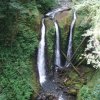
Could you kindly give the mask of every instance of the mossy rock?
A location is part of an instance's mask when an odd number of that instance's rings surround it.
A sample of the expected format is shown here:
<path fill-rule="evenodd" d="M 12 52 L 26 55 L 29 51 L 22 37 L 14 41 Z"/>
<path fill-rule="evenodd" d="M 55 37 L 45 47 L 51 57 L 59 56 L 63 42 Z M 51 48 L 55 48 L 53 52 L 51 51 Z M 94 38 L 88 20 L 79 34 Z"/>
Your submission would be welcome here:
<path fill-rule="evenodd" d="M 76 95 L 77 94 L 77 90 L 73 88 L 71 88 L 66 92 L 69 94 Z"/>

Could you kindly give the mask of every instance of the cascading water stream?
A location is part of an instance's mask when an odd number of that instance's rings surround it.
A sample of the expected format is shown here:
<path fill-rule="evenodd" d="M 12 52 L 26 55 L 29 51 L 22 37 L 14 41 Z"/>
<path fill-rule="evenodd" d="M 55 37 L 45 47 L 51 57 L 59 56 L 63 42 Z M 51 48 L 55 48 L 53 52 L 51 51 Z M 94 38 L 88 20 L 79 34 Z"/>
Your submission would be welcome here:
<path fill-rule="evenodd" d="M 41 85 L 46 82 L 47 77 L 46 74 L 46 65 L 45 52 L 45 30 L 44 17 L 42 20 L 41 36 L 41 39 L 39 44 L 38 53 L 37 61 L 39 76 L 39 80 Z"/>
<path fill-rule="evenodd" d="M 57 100 L 67 100 L 67 96 L 63 93 L 62 89 L 60 88 L 59 87 L 54 81 L 50 80 L 47 74 L 46 67 L 47 67 L 46 63 L 45 52 L 46 52 L 45 47 L 46 46 L 45 39 L 46 33 L 45 35 L 46 30 L 45 23 L 44 24 L 45 19 L 43 17 L 42 21 L 41 34 L 41 38 L 39 43 L 38 54 L 37 59 L 37 63 L 39 75 L 39 81 L 44 91 L 47 93 L 47 92 L 51 94 L 57 98 Z M 60 46 L 60 35 L 59 26 L 56 20 L 54 20 L 55 14 L 62 11 L 67 10 L 68 10 L 68 9 L 64 7 L 62 8 L 61 8 L 54 10 L 53 11 L 46 14 L 45 16 L 51 18 L 52 18 L 53 21 L 55 26 L 56 32 L 56 37 L 55 52 L 55 57 L 54 62 L 56 66 L 57 64 L 57 67 L 61 67 L 61 61 Z M 75 23 L 76 17 L 75 11 L 74 13 L 74 18 L 71 24 L 70 31 L 70 35 L 68 48 L 67 55 L 68 56 L 70 57 L 71 56 L 72 42 L 72 31 Z"/>
<path fill-rule="evenodd" d="M 64 10 L 69 10 L 71 9 L 65 6 L 63 6 L 63 7 L 55 9 L 51 11 L 46 14 L 45 13 L 45 17 L 49 17 L 50 19 L 54 19 L 55 15 L 59 12 L 66 11 Z"/>
<path fill-rule="evenodd" d="M 61 67 L 61 59 L 60 46 L 60 36 L 59 27 L 57 21 L 54 20 L 54 23 L 56 31 L 56 39 L 55 52 L 55 57 L 54 64 L 57 66 Z"/>
<path fill-rule="evenodd" d="M 69 61 L 67 61 L 66 60 L 65 66 L 68 67 L 70 66 L 70 62 L 68 62 L 71 60 L 72 56 L 72 40 L 73 36 L 71 35 L 73 35 L 73 31 L 76 19 L 76 11 L 74 11 L 74 14 L 72 22 L 70 27 L 69 38 L 68 44 L 67 57 Z"/>

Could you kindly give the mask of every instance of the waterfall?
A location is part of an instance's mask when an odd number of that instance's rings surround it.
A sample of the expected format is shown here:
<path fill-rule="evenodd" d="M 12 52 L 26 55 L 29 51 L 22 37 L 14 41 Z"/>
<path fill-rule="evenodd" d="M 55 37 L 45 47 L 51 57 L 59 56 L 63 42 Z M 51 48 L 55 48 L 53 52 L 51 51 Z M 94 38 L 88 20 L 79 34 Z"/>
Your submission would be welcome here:
<path fill-rule="evenodd" d="M 61 67 L 61 60 L 60 47 L 60 36 L 59 27 L 57 21 L 54 21 L 54 23 L 56 31 L 56 38 L 55 51 L 55 57 L 54 64 L 60 67 Z"/>
<path fill-rule="evenodd" d="M 50 19 L 54 19 L 55 15 L 59 12 L 65 11 L 66 10 L 70 10 L 70 8 L 65 6 L 58 8 L 51 11 L 46 14 L 45 13 L 45 17 L 49 17 Z"/>
<path fill-rule="evenodd" d="M 56 13 L 61 12 L 65 10 L 69 10 L 68 8 L 64 7 L 60 8 L 59 8 L 52 11 L 46 14 L 42 20 L 41 34 L 41 38 L 39 43 L 38 52 L 37 59 L 37 63 L 39 75 L 39 81 L 44 91 L 44 92 L 49 93 L 58 98 L 58 100 L 68 100 L 65 98 L 67 98 L 65 94 L 64 94 L 62 90 L 53 79 L 52 81 L 48 76 L 50 75 L 47 75 L 46 67 L 48 66 L 46 64 L 45 51 L 46 53 L 45 48 L 45 44 L 46 46 L 45 39 L 46 38 L 45 35 L 46 37 L 45 31 L 46 33 L 46 28 L 44 22 L 46 17 L 48 17 L 53 20 L 55 26 L 56 32 L 56 36 L 55 51 L 55 55 L 54 64 L 58 66 L 55 68 L 60 67 L 61 67 L 61 61 L 60 46 L 60 35 L 59 26 L 56 20 L 54 20 L 54 18 L 56 14 Z M 71 29 L 70 30 L 74 29 L 73 28 L 74 22 L 75 24 L 74 19 L 71 26 Z M 71 37 L 72 32 L 70 32 L 70 40 L 69 38 L 70 44 L 72 40 L 71 39 L 72 35 Z M 70 54 L 69 52 L 70 48 L 68 51 L 68 55 Z"/>
<path fill-rule="evenodd" d="M 64 95 L 62 93 L 60 96 L 59 94 L 58 100 L 66 100 L 68 99 L 65 99 Z"/>
<path fill-rule="evenodd" d="M 44 17 L 42 20 L 41 36 L 41 39 L 39 44 L 38 53 L 37 61 L 39 76 L 39 80 L 41 85 L 46 82 L 46 77 L 47 79 L 46 72 L 46 68 L 45 70 L 46 65 L 45 52 L 45 30 Z"/>
<path fill-rule="evenodd" d="M 73 19 L 70 27 L 69 38 L 68 44 L 67 57 L 69 61 L 71 60 L 72 56 L 72 37 L 74 36 L 72 36 L 75 23 L 76 19 L 76 11 L 74 11 Z M 69 67 L 70 64 L 67 60 L 65 66 L 68 67 Z"/>

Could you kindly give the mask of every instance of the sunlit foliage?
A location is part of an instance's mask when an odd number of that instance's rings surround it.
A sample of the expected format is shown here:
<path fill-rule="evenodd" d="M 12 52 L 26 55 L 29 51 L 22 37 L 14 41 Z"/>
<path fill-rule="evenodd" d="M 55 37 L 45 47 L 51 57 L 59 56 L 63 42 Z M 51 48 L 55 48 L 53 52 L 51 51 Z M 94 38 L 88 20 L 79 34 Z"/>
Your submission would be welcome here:
<path fill-rule="evenodd" d="M 87 45 L 87 49 L 86 47 L 85 52 L 84 56 L 85 56 L 87 60 L 87 64 L 92 64 L 94 68 L 100 68 L 100 27 L 99 29 L 100 25 L 100 19 L 99 21 L 100 17 L 100 8 L 99 4 L 100 6 L 100 1 L 98 0 L 94 0 L 90 1 L 92 0 L 88 0 L 86 1 L 85 0 L 81 1 L 82 2 L 76 4 L 76 7 L 77 11 L 84 15 L 84 14 L 88 14 L 85 16 L 87 16 L 87 20 L 84 20 L 84 22 L 86 22 L 90 24 L 91 24 L 91 28 L 87 30 L 88 31 L 84 33 L 84 36 L 89 37 L 89 38 Z M 84 25 L 85 27 L 85 24 Z"/>

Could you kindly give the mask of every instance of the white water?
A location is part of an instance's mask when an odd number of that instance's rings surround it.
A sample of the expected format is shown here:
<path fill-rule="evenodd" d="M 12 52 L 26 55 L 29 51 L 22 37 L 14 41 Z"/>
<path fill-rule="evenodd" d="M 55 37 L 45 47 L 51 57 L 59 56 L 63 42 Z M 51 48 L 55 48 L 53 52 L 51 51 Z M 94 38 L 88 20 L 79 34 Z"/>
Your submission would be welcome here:
<path fill-rule="evenodd" d="M 46 74 L 45 65 L 46 67 L 45 58 L 45 28 L 44 19 L 42 19 L 42 23 L 41 34 L 41 39 L 39 44 L 38 53 L 38 57 L 37 62 L 39 75 L 39 79 L 41 86 L 46 80 Z"/>
<path fill-rule="evenodd" d="M 61 94 L 58 99 L 59 100 L 65 100 Z"/>
<path fill-rule="evenodd" d="M 74 16 L 70 27 L 70 31 L 69 35 L 70 33 L 69 37 L 68 48 L 67 52 L 67 56 L 68 60 L 71 60 L 72 56 L 72 39 L 73 29 L 75 24 L 76 18 L 76 11 L 74 11 Z M 66 64 L 68 64 L 67 61 Z"/>
<path fill-rule="evenodd" d="M 59 29 L 57 21 L 54 21 L 54 23 L 56 31 L 56 39 L 55 52 L 55 65 L 60 66 L 61 66 L 61 60 L 60 47 L 60 36 Z"/>
<path fill-rule="evenodd" d="M 63 6 L 63 7 L 55 9 L 50 12 L 49 12 L 46 14 L 44 15 L 53 19 L 54 19 L 55 15 L 59 12 L 61 12 L 65 10 L 68 10 L 69 8 L 65 6 Z"/>

